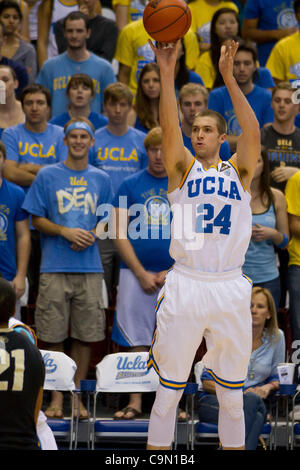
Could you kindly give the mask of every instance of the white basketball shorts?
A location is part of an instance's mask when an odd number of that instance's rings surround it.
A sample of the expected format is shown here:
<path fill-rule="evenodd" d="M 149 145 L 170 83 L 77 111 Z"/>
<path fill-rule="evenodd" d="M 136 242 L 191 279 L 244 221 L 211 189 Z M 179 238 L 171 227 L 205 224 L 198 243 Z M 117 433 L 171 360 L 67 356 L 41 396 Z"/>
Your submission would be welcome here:
<path fill-rule="evenodd" d="M 250 312 L 252 282 L 238 270 L 222 273 L 200 273 L 194 270 L 176 264 L 167 274 L 165 285 L 160 291 L 156 308 L 157 318 L 157 325 L 149 355 L 148 367 L 154 367 L 160 378 L 160 383 L 167 388 L 184 389 L 189 376 L 196 352 L 204 336 L 206 342 L 207 352 L 202 360 L 207 369 L 218 384 L 228 388 L 235 389 L 242 388 L 247 374 L 252 344 L 251 310 Z"/>

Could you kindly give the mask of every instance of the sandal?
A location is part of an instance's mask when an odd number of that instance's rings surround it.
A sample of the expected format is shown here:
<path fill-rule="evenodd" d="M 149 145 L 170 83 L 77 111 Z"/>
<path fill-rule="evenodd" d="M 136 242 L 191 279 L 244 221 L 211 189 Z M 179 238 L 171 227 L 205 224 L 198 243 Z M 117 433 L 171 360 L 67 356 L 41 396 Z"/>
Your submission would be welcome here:
<path fill-rule="evenodd" d="M 118 413 L 118 410 L 115 414 L 114 417 L 115 420 L 133 420 L 141 416 L 142 414 L 142 412 L 140 412 L 134 408 L 128 406 L 120 410 L 119 411 L 120 411 L 124 414 L 121 416 L 120 417 L 116 416 L 116 413 Z M 126 413 L 130 413 L 133 415 L 129 417 L 126 417 L 124 416 L 128 414 Z"/>
<path fill-rule="evenodd" d="M 45 412 L 44 412 L 47 418 L 52 419 L 64 419 L 63 410 L 60 406 L 49 406 Z"/>

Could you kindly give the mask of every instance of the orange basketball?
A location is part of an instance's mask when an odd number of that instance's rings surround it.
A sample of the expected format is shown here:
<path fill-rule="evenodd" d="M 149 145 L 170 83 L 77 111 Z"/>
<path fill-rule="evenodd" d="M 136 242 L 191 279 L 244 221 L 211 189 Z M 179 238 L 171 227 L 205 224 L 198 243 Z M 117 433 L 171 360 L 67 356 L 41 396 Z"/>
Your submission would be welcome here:
<path fill-rule="evenodd" d="M 184 0 L 151 0 L 145 7 L 143 15 L 143 20 L 144 26 L 148 34 L 155 40 L 159 42 L 164 42 L 166 43 L 175 41 L 181 38 L 186 34 L 190 27 L 191 21 L 191 13 L 188 6 Z"/>

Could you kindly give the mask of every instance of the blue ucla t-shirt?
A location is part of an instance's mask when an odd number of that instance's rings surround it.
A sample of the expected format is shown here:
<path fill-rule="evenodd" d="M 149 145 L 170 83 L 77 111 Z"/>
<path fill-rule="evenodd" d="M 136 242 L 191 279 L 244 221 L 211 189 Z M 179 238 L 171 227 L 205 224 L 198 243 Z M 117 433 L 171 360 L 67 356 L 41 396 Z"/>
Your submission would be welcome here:
<path fill-rule="evenodd" d="M 63 128 L 48 123 L 45 131 L 40 133 L 28 131 L 25 126 L 25 124 L 20 124 L 11 127 L 4 130 L 2 136 L 2 140 L 6 148 L 7 156 L 7 160 L 12 160 L 21 163 L 31 163 L 39 165 L 47 165 L 57 163 L 66 159 L 68 152 L 68 150 L 63 141 Z M 26 193 L 29 187 L 24 187 Z"/>
<path fill-rule="evenodd" d="M 97 209 L 102 204 L 111 204 L 113 196 L 110 178 L 104 172 L 89 165 L 82 172 L 69 169 L 64 162 L 43 168 L 38 174 L 31 186 L 24 201 L 23 208 L 31 214 L 48 219 L 56 224 L 72 228 L 79 228 L 90 231 L 96 226 L 100 219 L 97 215 Z M 71 247 L 71 242 L 61 236 L 51 236 L 41 233 L 41 245 L 42 249 L 41 272 L 104 272 L 100 258 L 97 243 L 81 251 L 74 251 Z M 105 216 L 100 218 L 104 220 Z"/>
<path fill-rule="evenodd" d="M 144 145 L 144 141 L 146 134 L 134 128 L 130 127 L 126 133 L 120 136 L 114 135 L 105 127 L 95 132 L 95 143 L 93 149 L 93 157 L 90 163 L 106 172 L 111 178 L 114 194 L 118 191 L 120 185 L 125 178 L 146 167 L 148 163 L 148 159 Z"/>
<path fill-rule="evenodd" d="M 22 208 L 22 206 L 25 196 L 24 190 L 15 184 L 2 179 L 2 183 L 0 187 L 0 273 L 5 279 L 9 281 L 13 280 L 16 275 L 17 268 L 16 263 L 15 229 L 15 222 L 21 221 L 27 219 L 28 215 Z"/>
<path fill-rule="evenodd" d="M 68 56 L 67 51 L 48 60 L 43 64 L 36 81 L 49 89 L 51 93 L 52 107 L 51 105 L 52 117 L 56 116 L 65 112 L 68 108 L 69 101 L 66 94 L 66 90 L 68 82 L 73 74 L 78 73 L 85 73 L 91 77 L 95 86 L 95 95 L 90 104 L 91 110 L 100 113 L 103 107 L 103 93 L 105 88 L 110 84 L 115 82 L 116 78 L 111 64 L 106 60 L 91 53 L 87 60 L 79 61 L 74 61 Z"/>
<path fill-rule="evenodd" d="M 294 12 L 293 4 L 295 0 L 247 0 L 244 10 L 244 19 L 258 19 L 258 23 L 257 28 L 260 30 L 275 30 L 289 28 L 297 26 L 297 21 Z M 265 66 L 270 53 L 276 42 L 277 41 L 268 41 L 270 42 L 259 43 L 257 44 L 258 54 L 258 59 L 261 66 Z"/>
<path fill-rule="evenodd" d="M 226 87 L 223 86 L 212 90 L 209 95 L 208 108 L 218 112 L 226 119 L 228 130 L 229 135 L 241 135 L 241 128 L 237 120 L 229 93 Z M 268 90 L 255 85 L 254 85 L 253 89 L 249 94 L 245 95 L 255 114 L 261 129 L 265 124 L 273 122 L 274 118 L 273 111 L 271 107 L 271 92 Z"/>
<path fill-rule="evenodd" d="M 157 272 L 168 269 L 173 265 L 174 261 L 170 256 L 169 250 L 171 231 L 170 225 L 171 221 L 171 214 L 170 205 L 167 197 L 168 183 L 168 177 L 159 178 L 152 176 L 146 168 L 133 175 L 125 179 L 121 185 L 114 199 L 113 203 L 115 207 L 126 208 L 129 212 L 128 237 L 140 262 L 146 270 Z M 128 268 L 122 260 L 121 267 Z"/>

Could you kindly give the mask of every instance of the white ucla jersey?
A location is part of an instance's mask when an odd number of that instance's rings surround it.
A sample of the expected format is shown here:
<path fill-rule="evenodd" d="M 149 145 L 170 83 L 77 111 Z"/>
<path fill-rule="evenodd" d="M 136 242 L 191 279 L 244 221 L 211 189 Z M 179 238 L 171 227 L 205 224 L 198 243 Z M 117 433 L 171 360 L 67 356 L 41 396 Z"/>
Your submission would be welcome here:
<path fill-rule="evenodd" d="M 171 228 L 171 235 L 170 254 L 176 263 L 203 272 L 217 273 L 234 270 L 243 266 L 245 253 L 247 251 L 251 235 L 252 215 L 250 205 L 251 194 L 244 189 L 238 170 L 232 161 L 220 161 L 217 167 L 211 167 L 206 170 L 199 161 L 194 158 L 189 167 L 179 187 L 168 195 L 172 208 L 173 217 Z"/>

